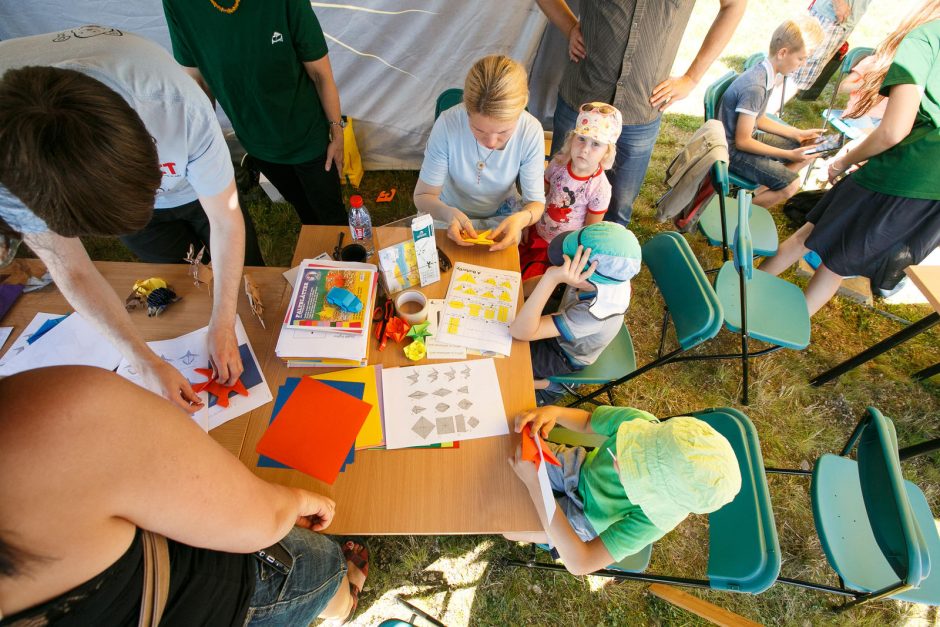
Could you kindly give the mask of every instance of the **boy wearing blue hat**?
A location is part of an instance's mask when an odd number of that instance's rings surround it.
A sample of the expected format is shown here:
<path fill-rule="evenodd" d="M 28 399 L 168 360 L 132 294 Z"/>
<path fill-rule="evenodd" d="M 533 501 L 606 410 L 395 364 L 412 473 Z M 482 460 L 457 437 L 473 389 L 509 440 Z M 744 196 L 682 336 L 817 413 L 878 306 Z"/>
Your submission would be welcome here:
<path fill-rule="evenodd" d="M 586 574 L 608 566 L 638 552 L 670 531 L 691 513 L 702 514 L 716 511 L 732 500 L 741 488 L 740 467 L 730 443 L 707 423 L 686 415 L 661 422 L 647 412 L 625 407 L 599 406 L 591 413 L 579 409 L 544 406 L 517 416 L 514 429 L 519 433 L 528 424 L 532 433 L 546 437 L 556 423 L 574 431 L 607 435 L 603 445 L 593 450 L 546 443 L 561 464 L 546 467 L 558 508 L 550 519 L 545 510 L 535 464 L 521 459 L 520 449 L 509 463 L 526 486 L 539 515 L 544 532 L 505 535 L 510 540 L 549 543 L 555 546 L 567 569 L 575 575 Z"/>
<path fill-rule="evenodd" d="M 592 364 L 619 332 L 630 300 L 630 280 L 639 272 L 641 260 L 640 246 L 634 234 L 621 225 L 613 222 L 600 222 L 555 237 L 548 247 L 548 258 L 552 265 L 546 271 L 524 304 L 510 328 L 512 337 L 530 342 L 537 397 L 540 405 L 550 403 L 565 393 L 563 387 L 548 381 L 548 377 L 571 373 Z M 556 287 L 567 283 L 558 311 L 550 316 L 541 313 Z"/>

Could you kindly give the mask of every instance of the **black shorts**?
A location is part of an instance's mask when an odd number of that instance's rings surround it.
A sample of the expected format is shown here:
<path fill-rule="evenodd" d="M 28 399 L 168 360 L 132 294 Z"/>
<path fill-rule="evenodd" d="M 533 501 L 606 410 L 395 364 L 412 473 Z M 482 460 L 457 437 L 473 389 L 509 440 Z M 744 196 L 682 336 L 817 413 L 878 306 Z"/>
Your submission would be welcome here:
<path fill-rule="evenodd" d="M 547 338 L 531 342 L 530 346 L 533 372 L 534 379 L 545 379 L 549 377 L 568 374 L 581 370 L 583 366 L 573 364 L 558 343 L 557 338 Z"/>

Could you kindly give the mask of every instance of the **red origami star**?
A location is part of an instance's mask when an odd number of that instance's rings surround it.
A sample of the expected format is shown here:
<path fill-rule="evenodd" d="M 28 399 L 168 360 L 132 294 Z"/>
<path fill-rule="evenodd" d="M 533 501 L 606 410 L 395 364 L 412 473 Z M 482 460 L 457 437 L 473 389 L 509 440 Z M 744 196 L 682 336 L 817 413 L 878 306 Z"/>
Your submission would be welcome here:
<path fill-rule="evenodd" d="M 218 383 L 215 373 L 211 369 L 205 368 L 196 368 L 195 372 L 207 377 L 207 381 L 193 385 L 193 390 L 197 393 L 205 391 L 217 397 L 217 404 L 223 407 L 229 407 L 229 394 L 234 391 L 236 393 L 245 396 L 249 396 L 249 393 L 239 378 L 233 386 L 225 386 Z"/>

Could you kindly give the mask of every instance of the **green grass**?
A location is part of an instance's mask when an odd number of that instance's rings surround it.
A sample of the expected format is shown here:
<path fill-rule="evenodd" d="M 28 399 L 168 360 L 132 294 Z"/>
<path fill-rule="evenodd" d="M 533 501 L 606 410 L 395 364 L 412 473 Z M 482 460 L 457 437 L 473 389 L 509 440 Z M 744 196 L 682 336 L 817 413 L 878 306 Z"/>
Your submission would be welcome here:
<path fill-rule="evenodd" d="M 398 593 L 450 625 L 697 625 L 705 623 L 647 594 L 642 584 L 507 568 L 500 563 L 507 558 L 528 558 L 532 549 L 491 536 L 392 536 L 369 538 L 373 559 L 357 622 L 371 625 L 391 616 L 406 618 L 409 614 L 392 599 Z M 901 446 L 940 436 L 940 390 L 936 382 L 912 383 L 908 374 L 935 363 L 940 352 L 940 333 L 928 332 L 819 389 L 808 386 L 807 379 L 902 328 L 899 323 L 856 303 L 838 297 L 813 319 L 813 342 L 804 352 L 783 351 L 752 362 L 751 405 L 743 408 L 757 426 L 767 465 L 809 468 L 820 454 L 839 449 L 866 406 L 873 404 L 894 420 Z M 778 585 L 759 596 L 693 591 L 699 596 L 756 621 L 776 625 L 858 624 L 863 626 L 939 624 L 938 610 L 887 601 L 841 615 L 830 613 L 833 597 Z M 643 375 L 615 392 L 615 403 L 665 415 L 712 406 L 738 406 L 741 367 L 735 362 L 697 362 L 667 366 Z M 773 476 L 770 486 L 783 555 L 783 575 L 836 583 L 814 534 L 807 480 Z M 697 115 L 666 114 L 647 178 L 635 207 L 632 228 L 642 242 L 671 226 L 654 221 L 654 201 L 666 190 L 662 181 L 665 167 L 702 121 Z M 267 264 L 280 266 L 289 264 L 300 225 L 289 205 L 271 203 L 258 188 L 244 189 L 242 198 L 255 220 Z M 707 562 L 705 518 L 693 517 L 655 545 L 650 572 L 703 577 Z M 770 32 L 784 16 L 799 14 L 806 3 L 751 0 L 745 20 L 719 64 L 739 70 L 750 53 L 764 48 Z M 368 172 L 358 190 L 346 189 L 364 196 L 377 225 L 414 213 L 410 198 L 418 174 L 412 171 Z M 632 306 L 627 316 L 640 364 L 651 359 L 657 348 L 662 306 L 646 270 L 635 280 Z M 853 45 L 874 45 L 914 1 L 901 0 L 874 4 L 852 38 Z M 940 454 L 905 463 L 905 475 L 924 489 L 933 511 L 940 512 Z M 679 56 L 690 60 L 718 5 L 699 2 Z M 817 126 L 821 109 L 831 96 L 831 85 L 816 103 L 790 102 L 783 119 L 801 127 Z M 115 241 L 90 237 L 85 243 L 94 259 L 127 260 L 134 258 Z M 927 306 L 890 306 L 878 301 L 877 307 L 909 321 L 927 314 Z M 701 236 L 688 237 L 704 267 L 718 265 L 719 252 L 704 245 Z M 737 336 L 723 335 L 709 350 L 737 351 Z M 374 202 L 379 191 L 397 188 L 395 200 L 387 205 Z M 781 238 L 792 231 L 778 212 Z M 784 277 L 806 285 L 791 273 Z M 716 76 L 727 70 L 714 67 Z"/>

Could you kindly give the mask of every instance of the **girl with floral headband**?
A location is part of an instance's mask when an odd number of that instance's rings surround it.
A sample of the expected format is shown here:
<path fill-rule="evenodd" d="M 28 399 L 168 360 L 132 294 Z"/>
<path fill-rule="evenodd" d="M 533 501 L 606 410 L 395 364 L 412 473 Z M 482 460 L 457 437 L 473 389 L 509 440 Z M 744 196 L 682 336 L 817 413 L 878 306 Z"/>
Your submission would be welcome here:
<path fill-rule="evenodd" d="M 616 108 L 604 103 L 593 102 L 581 105 L 575 128 L 568 133 L 561 149 L 553 158 L 545 172 L 546 198 L 546 209 L 539 221 L 527 230 L 527 239 L 520 246 L 520 262 L 527 287 L 531 289 L 550 264 L 547 256 L 548 244 L 559 234 L 569 232 L 601 221 L 610 202 L 611 186 L 604 171 L 612 167 L 616 154 L 616 143 L 622 128 L 622 116 Z"/>

